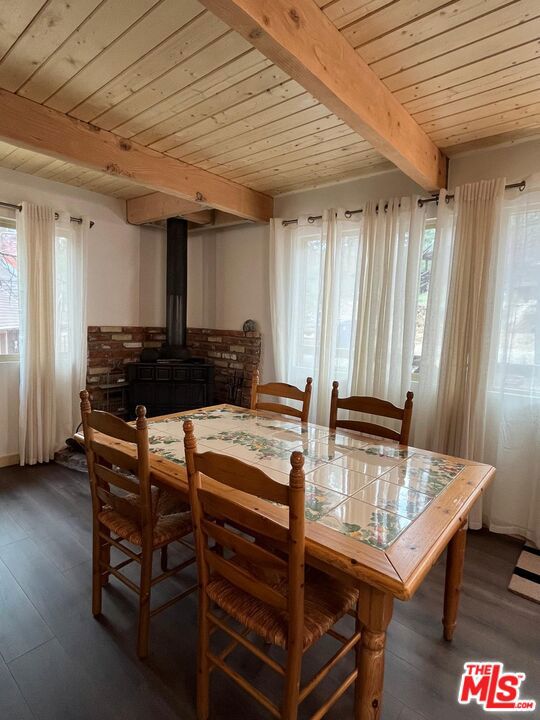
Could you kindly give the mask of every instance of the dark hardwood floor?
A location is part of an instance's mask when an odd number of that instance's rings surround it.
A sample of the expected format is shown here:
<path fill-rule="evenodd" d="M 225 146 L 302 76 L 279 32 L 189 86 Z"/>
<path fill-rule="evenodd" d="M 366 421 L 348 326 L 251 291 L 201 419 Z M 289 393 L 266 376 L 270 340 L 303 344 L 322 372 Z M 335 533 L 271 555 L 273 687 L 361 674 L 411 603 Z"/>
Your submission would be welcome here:
<path fill-rule="evenodd" d="M 0 470 L 0 719 L 5 720 L 173 720 L 194 720 L 196 624 L 196 599 L 194 595 L 154 618 L 151 627 L 151 657 L 143 664 L 135 655 L 136 597 L 113 579 L 104 596 L 104 618 L 97 622 L 90 613 L 90 507 L 86 476 L 53 464 L 35 468 L 7 468 Z M 485 532 L 469 532 L 465 580 L 457 632 L 451 645 L 441 638 L 444 557 L 432 571 L 412 602 L 396 603 L 387 646 L 383 720 L 454 720 L 498 717 L 475 706 L 458 706 L 456 696 L 464 661 L 489 659 L 503 661 L 509 669 L 528 673 L 523 695 L 540 701 L 540 606 L 507 592 L 507 585 L 522 543 Z M 219 673 L 215 673 L 212 686 L 212 718 L 254 720 L 268 715 Z M 279 680 L 250 656 L 236 650 L 238 665 L 269 692 L 279 692 Z M 307 678 L 334 650 L 336 644 L 328 638 L 307 654 L 304 670 Z M 337 681 L 331 676 L 302 708 L 301 717 L 308 717 Z M 352 694 L 350 690 L 326 716 L 335 720 L 352 719 Z M 159 600 L 178 591 L 175 581 L 158 586 Z M 344 674 L 349 666 L 345 664 L 336 671 Z"/>

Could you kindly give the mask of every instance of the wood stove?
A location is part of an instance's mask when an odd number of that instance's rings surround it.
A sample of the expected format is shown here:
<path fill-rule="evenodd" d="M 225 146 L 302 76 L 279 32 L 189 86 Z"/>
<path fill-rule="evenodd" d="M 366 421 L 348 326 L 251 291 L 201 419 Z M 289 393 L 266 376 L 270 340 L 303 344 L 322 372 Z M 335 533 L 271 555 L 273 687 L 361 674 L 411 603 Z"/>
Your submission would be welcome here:
<path fill-rule="evenodd" d="M 214 366 L 200 358 L 192 357 L 186 345 L 187 281 L 187 221 L 179 218 L 167 219 L 167 247 L 166 310 L 167 340 L 165 345 L 154 353 L 144 353 L 140 362 L 127 364 L 129 414 L 134 416 L 136 404 L 146 405 L 148 417 L 203 407 L 214 403 Z"/>

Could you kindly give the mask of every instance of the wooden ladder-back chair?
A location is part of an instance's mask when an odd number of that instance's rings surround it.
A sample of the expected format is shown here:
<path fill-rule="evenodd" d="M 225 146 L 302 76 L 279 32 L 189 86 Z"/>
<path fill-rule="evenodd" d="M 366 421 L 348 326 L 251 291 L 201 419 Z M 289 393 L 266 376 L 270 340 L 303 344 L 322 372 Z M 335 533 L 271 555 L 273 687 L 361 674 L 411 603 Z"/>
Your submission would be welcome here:
<path fill-rule="evenodd" d="M 149 644 L 149 622 L 151 617 L 196 590 L 196 584 L 153 610 L 150 605 L 152 588 L 158 583 L 176 574 L 196 561 L 195 555 L 171 569 L 167 569 L 167 548 L 170 543 L 177 541 L 193 550 L 184 538 L 192 532 L 190 509 L 181 496 L 152 486 L 150 479 L 150 459 L 146 410 L 142 405 L 136 408 L 137 419 L 135 427 L 106 412 L 92 410 L 88 392 L 84 390 L 80 392 L 82 420 L 91 491 L 93 515 L 92 610 L 94 616 L 100 616 L 102 608 L 102 589 L 111 574 L 139 595 L 138 654 L 141 659 L 147 656 Z M 140 582 L 139 586 L 120 571 L 133 562 L 140 564 Z M 152 578 L 153 553 L 161 549 L 161 574 Z M 122 552 L 128 558 L 113 567 L 110 559 L 111 546 Z M 127 545 L 140 547 L 137 553 Z"/>
<path fill-rule="evenodd" d="M 212 452 L 197 453 L 192 421 L 184 421 L 185 452 L 196 542 L 200 589 L 199 594 L 199 629 L 197 706 L 198 720 L 207 720 L 209 713 L 209 680 L 211 671 L 217 668 L 226 674 L 278 719 L 296 720 L 299 705 L 342 658 L 357 645 L 360 638 L 358 629 L 349 638 L 333 630 L 334 624 L 357 604 L 357 591 L 318 571 L 305 571 L 305 526 L 304 513 L 305 491 L 302 453 L 294 452 L 291 456 L 290 485 L 280 484 L 265 474 L 262 470 L 231 457 Z M 231 667 L 225 660 L 238 645 L 242 645 L 284 678 L 284 689 L 280 708 Z M 340 642 L 340 649 L 304 687 L 300 688 L 302 655 L 326 633 Z M 262 515 L 248 504 L 251 496 L 288 507 L 288 527 Z M 320 719 L 355 680 L 358 672 L 355 668 L 311 719 Z M 288 656 L 284 667 L 247 638 L 252 632 L 269 645 L 275 645 L 285 650 Z M 219 628 L 233 641 L 218 655 L 210 650 L 210 635 Z M 241 623 L 243 631 L 234 630 L 226 619 Z M 213 612 L 212 602 L 224 615 Z"/>
<path fill-rule="evenodd" d="M 331 430 L 341 428 L 398 441 L 401 445 L 408 445 L 413 408 L 413 392 L 407 391 L 406 400 L 403 408 L 394 405 L 390 402 L 373 397 L 365 396 L 352 396 L 344 398 L 339 398 L 339 383 L 334 380 L 332 388 L 329 426 Z M 338 420 L 338 409 L 353 411 L 402 421 L 400 433 L 384 426 L 358 420 Z"/>
<path fill-rule="evenodd" d="M 311 398 L 312 386 L 312 378 L 308 376 L 304 391 L 292 385 L 279 382 L 272 382 L 264 384 L 260 384 L 260 379 L 258 369 L 253 376 L 251 394 L 251 402 L 250 409 L 257 410 L 269 411 L 297 418 L 306 423 L 308 419 Z M 301 402 L 303 407 L 297 408 L 286 404 L 275 402 L 262 402 L 258 401 L 258 395 L 272 396 L 278 398 L 285 398 Z"/>

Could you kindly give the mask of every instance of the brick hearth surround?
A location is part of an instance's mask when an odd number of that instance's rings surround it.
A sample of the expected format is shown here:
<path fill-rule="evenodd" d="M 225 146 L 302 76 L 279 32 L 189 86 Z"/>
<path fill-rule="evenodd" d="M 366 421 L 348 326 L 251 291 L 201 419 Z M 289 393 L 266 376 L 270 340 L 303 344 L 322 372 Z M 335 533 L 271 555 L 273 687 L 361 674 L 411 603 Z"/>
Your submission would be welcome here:
<path fill-rule="evenodd" d="M 241 393 L 241 405 L 249 407 L 251 382 L 254 370 L 259 366 L 261 357 L 261 336 L 259 332 L 246 333 L 240 330 L 229 330 L 198 328 L 187 328 L 187 345 L 194 357 L 201 357 L 215 365 L 215 402 L 219 403 L 228 401 L 228 390 L 235 377 L 243 376 L 243 385 Z M 138 361 L 143 348 L 160 347 L 166 340 L 164 327 L 88 326 L 88 358 L 87 385 L 97 403 L 102 397 L 100 386 L 115 382 L 124 377 L 124 364 Z"/>

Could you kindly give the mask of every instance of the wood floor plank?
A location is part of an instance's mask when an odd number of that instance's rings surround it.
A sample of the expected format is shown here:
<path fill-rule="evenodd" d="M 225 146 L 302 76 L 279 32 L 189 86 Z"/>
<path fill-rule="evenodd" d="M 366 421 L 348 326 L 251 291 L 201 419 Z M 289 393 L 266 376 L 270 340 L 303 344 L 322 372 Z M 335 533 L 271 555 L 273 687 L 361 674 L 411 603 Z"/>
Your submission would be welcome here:
<path fill-rule="evenodd" d="M 0 717 L 9 720 L 31 720 L 35 718 L 10 672 L 7 666 L 0 660 Z"/>
<path fill-rule="evenodd" d="M 0 560 L 0 654 L 6 663 L 41 645 L 52 638 L 53 634 L 14 578 L 4 563 Z"/>
<path fill-rule="evenodd" d="M 91 574 L 90 561 L 90 503 L 87 476 L 50 464 L 43 467 L 0 469 L 0 509 L 16 522 L 11 541 L 0 547 L 0 653 L 6 653 L 7 666 L 0 658 L 0 718 L 10 720 L 195 720 L 195 665 L 197 626 L 197 599 L 194 595 L 153 618 L 151 626 L 151 652 L 147 663 L 136 659 L 137 598 L 113 579 L 104 592 L 102 620 L 93 619 L 90 609 Z M 486 714 L 477 706 L 458 707 L 457 690 L 464 661 L 488 658 L 500 660 L 510 669 L 528 673 L 522 694 L 538 699 L 540 628 L 538 605 L 509 593 L 506 586 L 523 543 L 519 541 L 483 531 L 469 533 L 461 605 L 454 642 L 445 643 L 440 636 L 444 577 L 444 556 L 440 559 L 410 603 L 397 602 L 388 635 L 384 699 L 381 720 L 480 720 Z M 212 720 L 263 719 L 266 714 L 221 673 L 212 677 Z M 280 678 L 241 649 L 229 658 L 235 666 L 279 703 Z M 311 715 L 352 668 L 352 657 L 338 665 L 302 707 L 302 717 Z M 304 681 L 335 651 L 335 641 L 326 637 L 306 655 L 303 670 Z M 353 693 L 348 691 L 328 713 L 327 720 L 345 720 L 353 716 Z M 167 583 L 157 587 L 155 601 L 162 601 L 178 590 Z M 353 618 L 344 618 L 340 630 L 352 631 Z M 272 648 L 272 657 L 283 660 L 282 650 Z M 171 562 L 180 554 L 171 547 Z M 505 720 L 490 712 L 491 720 Z"/>

